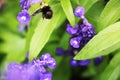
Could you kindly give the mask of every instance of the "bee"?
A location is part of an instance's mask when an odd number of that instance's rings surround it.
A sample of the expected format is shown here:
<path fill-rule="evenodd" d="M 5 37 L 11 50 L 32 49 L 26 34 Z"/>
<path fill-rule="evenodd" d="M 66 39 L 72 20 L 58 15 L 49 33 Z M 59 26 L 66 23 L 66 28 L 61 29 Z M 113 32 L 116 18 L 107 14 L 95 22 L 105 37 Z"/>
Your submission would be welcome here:
<path fill-rule="evenodd" d="M 39 9 L 32 14 L 32 16 L 34 16 L 39 13 L 42 12 L 42 16 L 44 20 L 45 17 L 47 19 L 51 19 L 53 15 L 53 11 L 52 11 L 50 6 L 47 4 L 43 2 L 39 5 L 41 5 L 40 9 Z"/>

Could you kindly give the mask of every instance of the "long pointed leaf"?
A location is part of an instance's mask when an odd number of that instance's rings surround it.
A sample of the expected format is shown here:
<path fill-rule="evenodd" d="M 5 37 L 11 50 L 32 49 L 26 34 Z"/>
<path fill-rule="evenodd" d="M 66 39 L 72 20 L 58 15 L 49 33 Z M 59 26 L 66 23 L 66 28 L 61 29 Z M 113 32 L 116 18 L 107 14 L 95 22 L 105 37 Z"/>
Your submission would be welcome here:
<path fill-rule="evenodd" d="M 119 78 L 120 72 L 120 52 L 118 52 L 113 58 L 110 63 L 105 70 L 101 76 L 101 80 L 117 80 L 118 76 Z"/>
<path fill-rule="evenodd" d="M 55 9 L 57 10 L 53 13 L 55 14 L 51 20 L 48 20 L 44 19 L 46 20 L 41 20 L 38 24 L 36 30 L 35 28 L 35 33 L 34 33 L 32 38 L 31 41 L 29 51 L 30 49 L 30 60 L 38 56 L 39 53 L 49 39 L 50 36 L 53 31 L 57 26 L 57 24 L 59 24 L 61 17 L 65 17 L 63 14 L 63 12 L 59 6 Z"/>
<path fill-rule="evenodd" d="M 98 20 L 98 23 L 97 26 L 98 24 L 97 28 L 98 26 L 97 31 L 99 31 L 103 29 L 109 25 L 112 24 L 120 18 L 120 0 L 110 0 L 104 9 L 100 16 Z"/>
<path fill-rule="evenodd" d="M 72 6 L 70 0 L 59 0 L 61 1 L 61 5 L 67 17 L 67 18 L 72 26 L 76 25 L 75 24 L 75 18 L 73 12 Z"/>
<path fill-rule="evenodd" d="M 100 0 L 77 0 L 78 3 L 85 8 L 86 11 L 88 11 L 88 10 L 92 5 L 98 1 Z"/>

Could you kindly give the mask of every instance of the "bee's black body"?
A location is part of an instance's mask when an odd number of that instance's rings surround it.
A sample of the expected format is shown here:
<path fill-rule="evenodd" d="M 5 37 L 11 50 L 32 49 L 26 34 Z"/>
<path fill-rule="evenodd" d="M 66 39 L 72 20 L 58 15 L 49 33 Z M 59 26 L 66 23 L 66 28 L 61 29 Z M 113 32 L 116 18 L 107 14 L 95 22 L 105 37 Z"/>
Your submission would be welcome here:
<path fill-rule="evenodd" d="M 44 6 L 41 10 L 43 18 L 50 19 L 52 18 L 53 12 L 50 8 L 50 6 Z"/>

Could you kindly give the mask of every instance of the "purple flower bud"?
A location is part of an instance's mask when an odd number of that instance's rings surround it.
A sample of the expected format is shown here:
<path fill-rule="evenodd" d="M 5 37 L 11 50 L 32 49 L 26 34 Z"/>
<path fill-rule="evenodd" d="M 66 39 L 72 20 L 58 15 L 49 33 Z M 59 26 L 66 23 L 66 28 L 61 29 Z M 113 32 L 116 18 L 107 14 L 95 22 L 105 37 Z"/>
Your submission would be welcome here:
<path fill-rule="evenodd" d="M 56 67 L 56 62 L 54 58 L 50 58 L 47 60 L 47 64 L 50 69 L 55 69 Z"/>
<path fill-rule="evenodd" d="M 70 60 L 70 65 L 74 67 L 78 66 L 78 61 L 73 59 L 72 57 Z"/>
<path fill-rule="evenodd" d="M 51 55 L 48 53 L 44 54 L 40 57 L 40 59 L 41 61 L 45 61 L 49 59 L 50 57 L 51 59 Z"/>
<path fill-rule="evenodd" d="M 27 1 L 25 0 L 20 0 L 20 6 L 23 7 L 25 2 Z"/>
<path fill-rule="evenodd" d="M 25 26 L 24 24 L 20 24 L 22 25 L 18 26 L 18 30 L 21 32 L 23 32 L 25 29 L 24 30 Z"/>
<path fill-rule="evenodd" d="M 96 65 L 97 66 L 103 61 L 103 57 L 101 56 L 94 59 L 95 66 Z"/>
<path fill-rule="evenodd" d="M 81 19 L 83 20 L 83 24 L 87 26 L 90 26 L 91 25 L 86 18 Z"/>
<path fill-rule="evenodd" d="M 52 80 L 52 73 L 51 72 L 48 72 L 41 74 L 40 80 Z"/>
<path fill-rule="evenodd" d="M 74 28 L 69 24 L 67 24 L 66 32 L 67 30 L 68 34 L 73 35 L 77 33 L 78 29 L 78 24 L 75 25 L 75 28 Z"/>
<path fill-rule="evenodd" d="M 24 24 L 20 24 L 18 27 L 18 31 L 22 33 L 23 32 L 27 31 L 28 25 Z"/>
<path fill-rule="evenodd" d="M 83 7 L 78 6 L 78 7 L 75 8 L 74 14 L 77 18 L 78 17 L 82 18 L 84 15 L 85 11 Z"/>
<path fill-rule="evenodd" d="M 94 31 L 94 27 L 95 26 L 91 25 L 87 27 L 89 28 L 88 29 L 92 31 Z"/>
<path fill-rule="evenodd" d="M 39 72 L 44 73 L 42 72 L 46 72 L 46 68 L 45 70 L 44 65 L 47 63 L 41 63 L 41 61 L 39 60 L 34 59 L 32 62 L 32 65 L 36 67 L 37 68 Z"/>
<path fill-rule="evenodd" d="M 81 66 L 87 66 L 90 62 L 90 60 L 88 59 L 84 60 L 80 60 L 78 64 Z"/>
<path fill-rule="evenodd" d="M 88 27 L 86 26 L 81 29 L 82 32 L 87 32 L 88 31 Z"/>
<path fill-rule="evenodd" d="M 17 20 L 22 24 L 29 24 L 30 20 L 31 17 L 30 17 L 29 13 L 25 10 L 24 9 L 21 13 L 20 11 L 17 17 Z"/>
<path fill-rule="evenodd" d="M 82 39 L 82 37 L 73 37 L 75 38 L 71 38 L 70 41 L 70 45 L 74 47 L 75 48 L 79 48 L 80 47 L 80 43 Z"/>
<path fill-rule="evenodd" d="M 28 0 L 20 0 L 20 6 L 22 7 L 23 11 L 24 9 L 27 10 L 30 8 L 30 4 Z"/>
<path fill-rule="evenodd" d="M 27 0 L 32 4 L 36 4 L 42 2 L 42 0 Z"/>
<path fill-rule="evenodd" d="M 63 48 L 57 48 L 56 50 L 56 54 L 60 56 L 63 55 L 64 55 L 65 52 Z"/>

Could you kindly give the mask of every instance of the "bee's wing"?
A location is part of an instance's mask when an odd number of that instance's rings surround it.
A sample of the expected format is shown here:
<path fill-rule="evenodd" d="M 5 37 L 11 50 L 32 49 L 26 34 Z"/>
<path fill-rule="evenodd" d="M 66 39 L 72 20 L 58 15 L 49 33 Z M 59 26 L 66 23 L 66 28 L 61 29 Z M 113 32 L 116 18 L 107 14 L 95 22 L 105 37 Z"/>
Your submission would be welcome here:
<path fill-rule="evenodd" d="M 39 9 L 32 14 L 31 16 L 34 16 L 42 11 L 41 8 Z"/>

